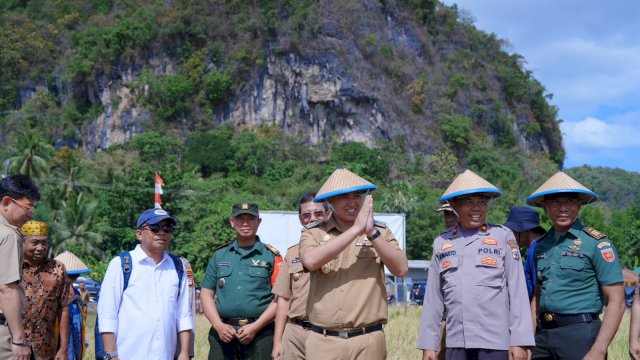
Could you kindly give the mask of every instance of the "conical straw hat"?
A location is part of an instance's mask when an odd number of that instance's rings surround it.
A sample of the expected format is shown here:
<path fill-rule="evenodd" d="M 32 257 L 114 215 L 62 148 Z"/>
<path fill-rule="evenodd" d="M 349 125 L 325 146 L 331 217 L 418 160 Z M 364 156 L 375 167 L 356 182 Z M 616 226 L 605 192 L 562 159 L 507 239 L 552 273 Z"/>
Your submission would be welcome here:
<path fill-rule="evenodd" d="M 66 268 L 67 274 L 74 275 L 86 273 L 90 272 L 90 270 L 79 258 L 69 251 L 66 251 L 53 258 L 63 263 Z"/>
<path fill-rule="evenodd" d="M 373 190 L 377 188 L 377 186 L 364 179 L 348 170 L 341 167 L 338 167 L 326 181 L 317 194 L 315 198 L 316 201 L 322 200 L 333 196 L 358 191 L 369 190 Z"/>
<path fill-rule="evenodd" d="M 470 194 L 481 193 L 486 193 L 493 197 L 499 197 L 502 193 L 498 188 L 470 170 L 466 170 L 461 174 L 457 176 L 447 189 L 439 201 L 442 203 L 456 197 Z"/>
<path fill-rule="evenodd" d="M 585 204 L 595 202 L 599 196 L 598 194 L 590 190 L 563 172 L 558 172 L 551 177 L 530 196 L 528 197 L 526 201 L 528 205 L 541 207 L 544 201 L 544 196 L 547 195 L 561 193 L 577 193 L 581 201 Z"/>

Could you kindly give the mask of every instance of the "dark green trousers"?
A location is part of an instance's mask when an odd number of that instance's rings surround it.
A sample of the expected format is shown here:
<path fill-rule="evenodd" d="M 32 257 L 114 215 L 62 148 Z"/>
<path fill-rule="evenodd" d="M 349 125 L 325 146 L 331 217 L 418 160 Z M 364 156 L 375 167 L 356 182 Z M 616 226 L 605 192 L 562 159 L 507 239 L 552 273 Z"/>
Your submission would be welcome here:
<path fill-rule="evenodd" d="M 210 345 L 210 349 L 208 357 L 209 360 L 271 360 L 271 355 L 273 343 L 274 329 L 273 322 L 260 330 L 256 335 L 253 341 L 245 346 L 236 340 L 226 343 L 221 341 L 216 331 L 211 327 L 208 338 Z"/>
<path fill-rule="evenodd" d="M 576 324 L 552 329 L 541 329 L 535 338 L 536 345 L 532 353 L 532 360 L 552 359 L 571 360 L 581 360 L 591 348 L 598 334 L 601 324 L 601 320 L 597 319 L 589 323 Z"/>

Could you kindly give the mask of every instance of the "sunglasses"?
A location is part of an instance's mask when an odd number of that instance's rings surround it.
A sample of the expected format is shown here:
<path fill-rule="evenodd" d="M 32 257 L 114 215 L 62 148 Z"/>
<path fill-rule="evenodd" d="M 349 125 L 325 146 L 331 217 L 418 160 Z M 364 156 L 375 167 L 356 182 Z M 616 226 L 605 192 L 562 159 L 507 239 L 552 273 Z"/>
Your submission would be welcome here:
<path fill-rule="evenodd" d="M 306 220 L 311 219 L 312 215 L 319 219 L 320 218 L 322 218 L 326 216 L 326 212 L 324 211 L 314 211 L 313 213 L 311 212 L 306 212 L 301 214 L 302 219 Z"/>
<path fill-rule="evenodd" d="M 156 233 L 160 232 L 160 230 L 161 230 L 166 233 L 170 234 L 171 233 L 175 230 L 175 226 L 171 224 L 161 224 L 163 225 L 157 224 L 145 224 L 147 225 L 143 227 L 140 229 L 148 228 L 151 232 Z"/>

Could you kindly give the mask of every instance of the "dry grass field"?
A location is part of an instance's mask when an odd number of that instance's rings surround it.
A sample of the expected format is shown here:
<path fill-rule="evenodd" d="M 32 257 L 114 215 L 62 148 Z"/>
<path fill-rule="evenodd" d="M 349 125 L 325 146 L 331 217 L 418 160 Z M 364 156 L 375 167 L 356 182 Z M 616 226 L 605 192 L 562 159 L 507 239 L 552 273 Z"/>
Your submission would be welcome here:
<path fill-rule="evenodd" d="M 421 314 L 421 307 L 414 306 L 410 306 L 406 308 L 400 306 L 389 308 L 389 324 L 385 327 L 385 331 L 387 338 L 388 360 L 417 360 L 421 358 L 421 352 L 415 348 L 416 340 Z M 630 317 L 628 311 L 624 316 L 618 332 L 609 349 L 609 354 L 608 358 L 611 360 L 619 360 L 628 359 L 628 344 L 629 322 Z M 196 322 L 196 355 L 195 359 L 207 359 L 209 344 L 208 346 L 207 335 L 210 327 L 207 320 L 203 315 L 198 315 Z M 91 344 L 84 359 L 94 359 L 93 350 L 93 327 L 95 320 L 95 311 L 90 311 L 89 316 L 87 333 Z"/>

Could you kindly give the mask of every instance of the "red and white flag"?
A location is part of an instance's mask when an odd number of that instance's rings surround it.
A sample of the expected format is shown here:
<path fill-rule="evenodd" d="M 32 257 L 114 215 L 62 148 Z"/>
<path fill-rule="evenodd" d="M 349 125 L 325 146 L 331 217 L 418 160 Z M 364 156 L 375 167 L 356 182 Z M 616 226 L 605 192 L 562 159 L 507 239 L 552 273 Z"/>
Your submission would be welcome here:
<path fill-rule="evenodd" d="M 154 200 L 155 204 L 154 207 L 157 208 L 161 209 L 162 208 L 161 204 L 162 204 L 161 196 L 163 193 L 162 187 L 164 183 L 161 177 L 156 172 L 155 177 L 155 195 Z"/>

